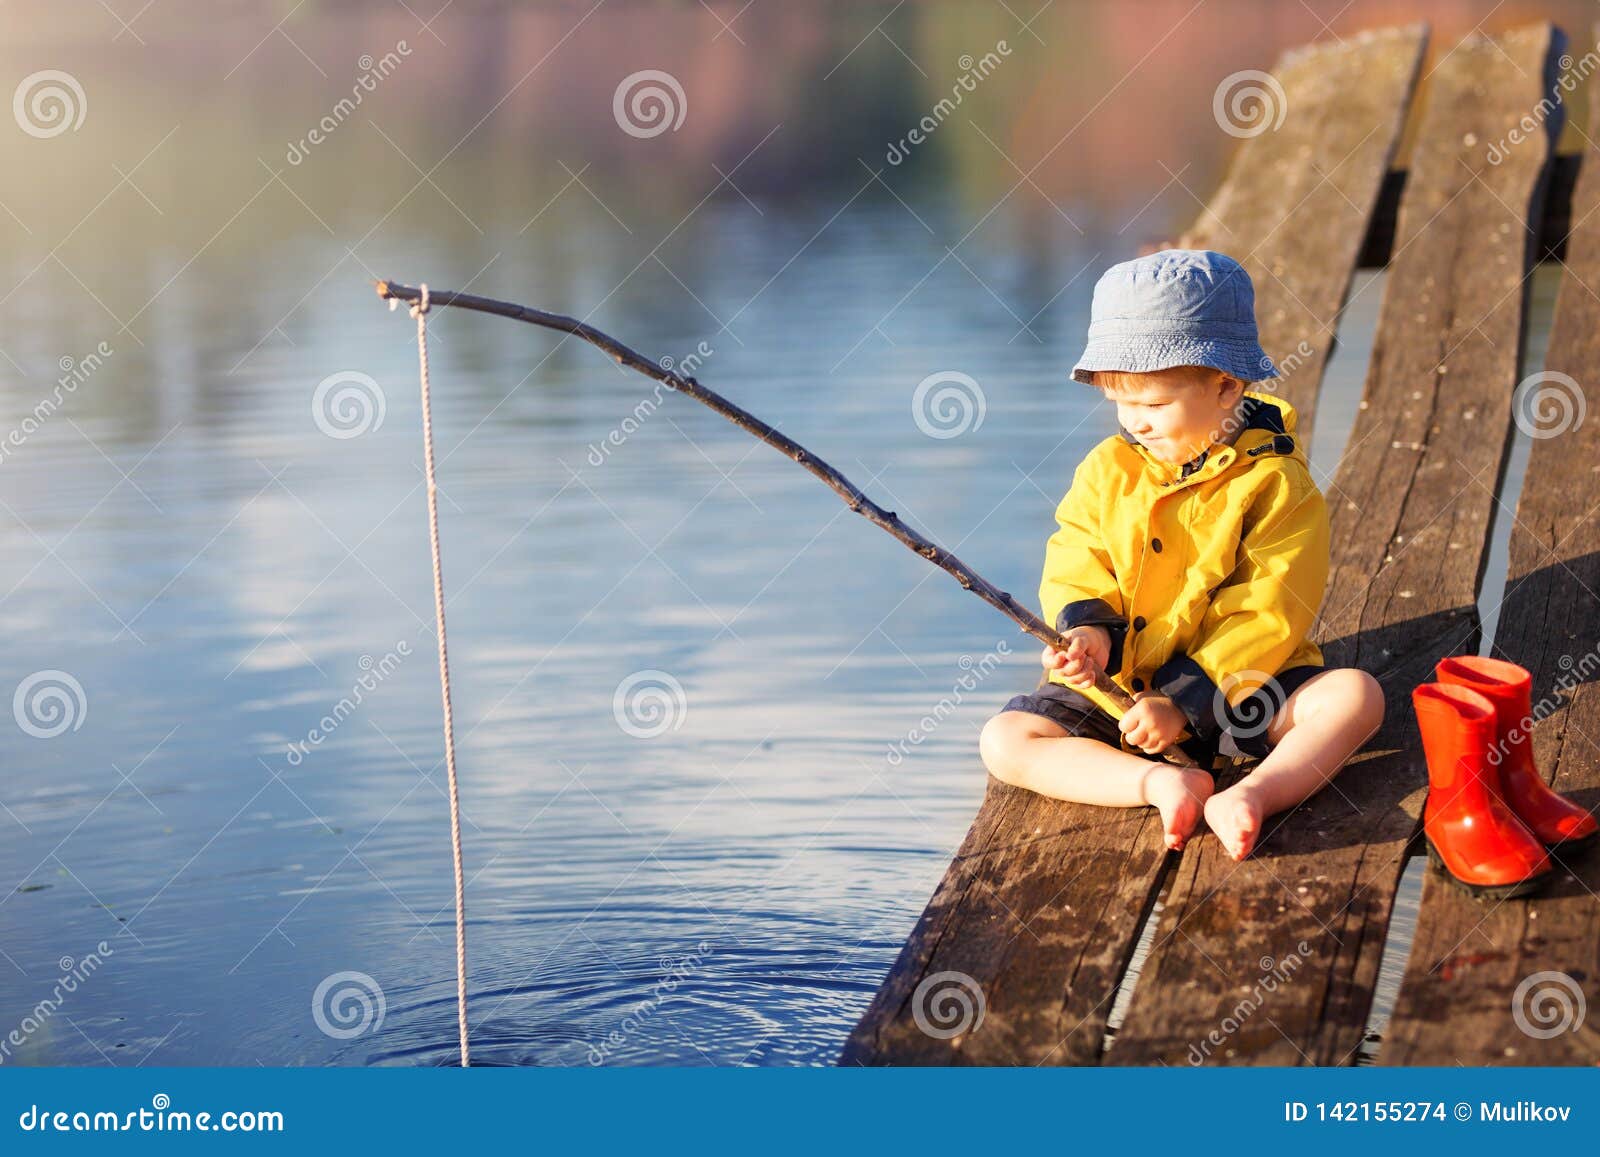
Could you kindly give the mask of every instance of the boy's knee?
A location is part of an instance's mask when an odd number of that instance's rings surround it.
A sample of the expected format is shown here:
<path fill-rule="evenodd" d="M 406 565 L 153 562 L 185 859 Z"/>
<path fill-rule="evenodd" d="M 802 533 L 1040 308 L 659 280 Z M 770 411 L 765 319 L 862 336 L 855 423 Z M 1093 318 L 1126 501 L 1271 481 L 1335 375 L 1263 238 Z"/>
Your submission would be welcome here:
<path fill-rule="evenodd" d="M 1337 690 L 1340 698 L 1350 710 L 1374 726 L 1381 722 L 1384 709 L 1384 696 L 1382 688 L 1374 676 L 1365 670 L 1354 668 L 1337 669 L 1332 673 L 1338 680 Z"/>
<path fill-rule="evenodd" d="M 1327 671 L 1318 681 L 1317 691 L 1324 704 L 1352 717 L 1374 730 L 1382 723 L 1385 711 L 1385 698 L 1381 683 L 1367 671 L 1356 668 L 1335 668 Z"/>
<path fill-rule="evenodd" d="M 1361 709 L 1362 717 L 1374 731 L 1382 724 L 1385 713 L 1385 694 L 1379 681 L 1367 671 L 1358 669 L 1349 669 L 1356 683 Z"/>
<path fill-rule="evenodd" d="M 1017 719 L 1018 712 L 1002 712 L 988 719 L 980 734 L 980 753 L 987 770 L 998 779 L 1009 784 L 1020 786 L 1021 773 L 1020 762 L 1017 757 L 1019 747 L 1030 735 Z"/>

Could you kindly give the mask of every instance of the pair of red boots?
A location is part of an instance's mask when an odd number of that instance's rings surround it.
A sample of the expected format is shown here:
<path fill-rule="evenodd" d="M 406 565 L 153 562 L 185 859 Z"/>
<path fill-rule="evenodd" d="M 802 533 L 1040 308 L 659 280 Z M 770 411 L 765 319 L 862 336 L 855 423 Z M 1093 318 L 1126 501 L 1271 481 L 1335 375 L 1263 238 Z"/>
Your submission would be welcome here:
<path fill-rule="evenodd" d="M 1531 675 L 1526 669 L 1506 661 L 1477 657 L 1454 657 L 1441 660 L 1436 669 L 1437 682 L 1417 686 L 1412 697 L 1429 773 L 1429 790 L 1423 818 L 1429 860 L 1475 897 L 1503 899 L 1534 891 L 1553 870 L 1547 849 L 1565 850 L 1595 835 L 1598 825 L 1593 815 L 1547 786 L 1534 763 L 1531 748 Z"/>

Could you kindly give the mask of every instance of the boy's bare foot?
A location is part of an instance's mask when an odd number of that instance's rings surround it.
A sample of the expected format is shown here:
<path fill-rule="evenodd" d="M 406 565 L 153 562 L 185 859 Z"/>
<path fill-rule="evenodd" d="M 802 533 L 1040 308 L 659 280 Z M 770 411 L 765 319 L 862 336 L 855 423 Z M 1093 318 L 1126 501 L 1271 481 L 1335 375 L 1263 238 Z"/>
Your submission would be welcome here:
<path fill-rule="evenodd" d="M 1147 773 L 1144 782 L 1144 796 L 1147 803 L 1158 808 L 1163 820 L 1166 846 L 1172 850 L 1180 850 L 1198 824 L 1204 806 L 1213 788 L 1212 776 L 1198 769 L 1184 768 L 1162 763 L 1155 766 Z"/>
<path fill-rule="evenodd" d="M 1235 861 L 1241 861 L 1251 853 L 1260 832 L 1263 818 L 1263 808 L 1257 795 L 1246 781 L 1241 781 L 1224 791 L 1208 797 L 1204 805 L 1204 813 L 1207 824 L 1218 837 L 1228 855 Z"/>

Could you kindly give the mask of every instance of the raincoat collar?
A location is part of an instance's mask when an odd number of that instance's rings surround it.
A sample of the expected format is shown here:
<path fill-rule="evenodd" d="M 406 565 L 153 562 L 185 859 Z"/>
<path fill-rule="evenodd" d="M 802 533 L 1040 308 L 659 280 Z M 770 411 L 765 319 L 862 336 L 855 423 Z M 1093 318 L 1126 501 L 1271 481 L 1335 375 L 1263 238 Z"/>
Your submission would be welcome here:
<path fill-rule="evenodd" d="M 1293 435 L 1296 424 L 1296 412 L 1287 401 L 1270 395 L 1246 391 L 1241 404 L 1242 429 L 1231 444 L 1213 446 L 1177 469 L 1154 458 L 1126 429 L 1119 426 L 1119 436 L 1144 458 L 1147 468 L 1163 487 L 1184 485 L 1203 473 L 1207 476 L 1217 473 L 1240 458 L 1251 460 L 1266 453 L 1295 456 L 1305 461 L 1303 450 Z M 1205 469 L 1208 463 L 1214 467 L 1209 471 Z"/>

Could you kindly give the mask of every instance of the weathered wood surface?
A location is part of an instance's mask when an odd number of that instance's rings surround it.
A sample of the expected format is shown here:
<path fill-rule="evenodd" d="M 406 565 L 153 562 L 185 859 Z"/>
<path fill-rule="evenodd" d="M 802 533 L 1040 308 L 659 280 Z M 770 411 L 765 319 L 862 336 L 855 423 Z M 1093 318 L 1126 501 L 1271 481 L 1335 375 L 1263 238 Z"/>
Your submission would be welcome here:
<path fill-rule="evenodd" d="M 1576 228 L 1570 237 L 1544 369 L 1571 380 L 1548 379 L 1542 405 L 1533 391 L 1520 394 L 1516 409 L 1534 440 L 1512 532 L 1507 586 L 1495 639 L 1494 653 L 1532 670 L 1537 722 L 1533 737 L 1536 759 L 1556 787 L 1592 810 L 1600 803 L 1600 689 L 1593 683 L 1600 670 L 1600 490 L 1600 298 L 1600 147 L 1588 144 L 1573 202 Z M 1429 871 L 1404 981 L 1379 1059 L 1388 1065 L 1600 1064 L 1600 848 L 1557 854 L 1559 878 L 1531 900 L 1477 902 Z M 1590 125 L 1600 124 L 1600 86 L 1590 82 Z"/>
<path fill-rule="evenodd" d="M 1318 389 L 1356 263 L 1406 119 L 1427 36 L 1423 25 L 1363 32 L 1340 43 L 1322 44 L 1285 54 L 1273 72 L 1283 97 L 1263 85 L 1262 116 L 1283 115 L 1278 127 L 1246 140 L 1218 191 L 1179 242 L 1182 247 L 1218 250 L 1240 259 L 1252 278 L 1263 345 L 1284 374 L 1266 385 L 1300 410 L 1301 432 L 1309 440 Z"/>
<path fill-rule="evenodd" d="M 1557 153 L 1552 160 L 1544 211 L 1537 248 L 1538 260 L 1565 260 L 1568 233 L 1573 227 L 1572 205 L 1581 157 L 1579 153 Z M 1362 247 L 1358 265 L 1362 269 L 1386 268 L 1392 253 L 1399 206 L 1408 174 L 1406 169 L 1390 169 L 1384 180 L 1366 239 Z"/>
<path fill-rule="evenodd" d="M 1155 894 L 1166 853 L 1157 816 L 1147 810 L 1099 809 L 1064 803 L 990 779 L 983 808 L 885 983 L 845 1047 L 841 1064 L 935 1064 L 1096 1063 L 1113 995 Z M 948 1035 L 964 1025 L 972 1030 Z"/>
<path fill-rule="evenodd" d="M 1434 71 L 1417 137 L 1361 411 L 1327 497 L 1333 524 L 1333 572 L 1318 628 L 1330 665 L 1359 666 L 1377 674 L 1388 692 L 1387 722 L 1363 755 L 1308 804 L 1271 820 L 1255 855 L 1238 865 L 1211 838 L 1190 842 L 1173 879 L 1153 944 L 1108 1063 L 1349 1064 L 1359 1049 L 1408 842 L 1415 831 L 1426 777 L 1409 702 L 1410 687 L 1427 679 L 1437 657 L 1477 649 L 1476 592 L 1511 426 L 1510 406 L 1523 340 L 1529 237 L 1536 237 L 1550 145 L 1547 137 L 1526 141 L 1493 166 L 1484 154 L 1551 90 L 1563 37 L 1547 24 L 1488 39 L 1475 35 L 1455 48 Z"/>
<path fill-rule="evenodd" d="M 1097 1064 L 1111 1003 L 1144 919 L 1170 866 L 1153 811 L 1125 812 L 1064 803 L 1008 787 L 991 778 L 979 816 L 880 990 L 846 1044 L 841 1064 Z M 1403 124 L 1422 43 L 1420 28 L 1292 52 L 1279 72 L 1289 104 L 1282 132 L 1293 132 L 1294 160 L 1328 178 L 1300 183 L 1274 133 L 1246 140 L 1228 178 L 1227 204 L 1187 241 L 1235 247 L 1247 258 L 1257 247 L 1274 262 L 1283 295 L 1268 294 L 1261 335 L 1268 351 L 1292 350 L 1321 319 L 1271 302 L 1289 298 L 1289 288 L 1333 318 L 1349 280 L 1367 222 L 1329 209 L 1327 228 L 1304 207 L 1350 195 L 1369 210 Z M 983 1015 L 965 1032 L 946 1037 L 937 1013 L 961 1014 L 956 987 L 939 1003 L 946 982 L 982 996 Z M 1325 364 L 1320 354 L 1301 360 L 1290 376 L 1301 396 L 1313 398 Z M 1382 99 L 1350 99 L 1363 90 L 1377 89 Z M 923 986 L 941 973 L 958 974 Z"/>

